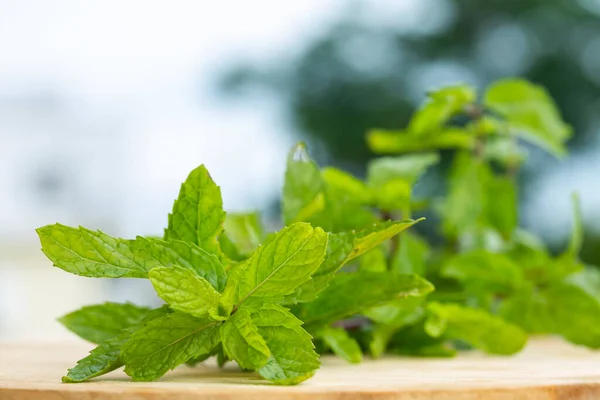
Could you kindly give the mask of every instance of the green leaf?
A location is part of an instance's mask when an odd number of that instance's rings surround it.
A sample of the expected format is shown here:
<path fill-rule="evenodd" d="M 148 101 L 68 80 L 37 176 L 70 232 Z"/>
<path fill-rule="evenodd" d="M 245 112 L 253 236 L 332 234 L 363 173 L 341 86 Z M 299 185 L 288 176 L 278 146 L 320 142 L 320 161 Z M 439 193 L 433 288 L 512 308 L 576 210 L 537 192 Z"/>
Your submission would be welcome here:
<path fill-rule="evenodd" d="M 290 296 L 286 300 L 286 304 L 313 301 L 321 291 L 325 289 L 337 271 L 338 271 L 349 261 L 359 256 L 380 245 L 380 244 L 422 220 L 422 219 L 417 220 L 391 221 L 373 225 L 358 232 L 329 233 L 326 255 L 324 261 L 313 275 L 311 280 L 302 285 Z"/>
<path fill-rule="evenodd" d="M 509 136 L 495 136 L 491 137 L 487 137 L 483 149 L 483 157 L 487 160 L 496 162 L 508 169 L 513 168 L 517 168 L 527 160 L 528 156 L 528 152 L 518 145 L 517 141 L 513 138 Z"/>
<path fill-rule="evenodd" d="M 410 274 L 412 273 L 423 276 L 427 273 L 427 262 L 430 252 L 429 246 L 425 240 L 408 231 L 403 233 L 400 238 L 398 249 L 392 260 L 392 270 L 401 274 Z"/>
<path fill-rule="evenodd" d="M 190 173 L 181 187 L 179 195 L 173 206 L 173 210 L 168 219 L 168 227 L 165 231 L 165 238 L 179 240 L 196 244 L 207 251 L 217 254 L 218 250 L 217 238 L 223 230 L 223 225 L 225 218 L 220 187 L 215 184 L 206 168 L 202 165 Z"/>
<path fill-rule="evenodd" d="M 78 310 L 65 315 L 57 320 L 65 327 L 87 341 L 98 344 L 115 337 L 123 330 L 137 323 L 147 316 L 151 309 L 144 307 L 140 307 L 129 303 L 123 304 L 107 302 L 103 304 L 86 306 Z"/>
<path fill-rule="evenodd" d="M 476 93 L 474 89 L 467 85 L 450 86 L 428 93 L 428 98 L 413 116 L 407 129 L 416 136 L 425 136 L 434 132 L 452 117 L 462 112 L 466 107 L 474 102 L 476 98 Z"/>
<path fill-rule="evenodd" d="M 166 306 L 160 308 L 148 311 L 143 319 L 123 329 L 113 337 L 100 343 L 99 346 L 92 350 L 88 356 L 78 361 L 77 365 L 69 370 L 66 376 L 61 379 L 64 383 L 71 383 L 82 382 L 92 378 L 100 376 L 112 371 L 120 367 L 124 364 L 120 356 L 122 347 L 132 334 L 143 327 L 144 324 L 163 316 L 170 312 Z"/>
<path fill-rule="evenodd" d="M 356 200 L 359 204 L 368 204 L 371 200 L 371 194 L 369 188 L 360 180 L 346 172 L 332 167 L 327 167 L 322 169 L 321 173 L 325 184 L 338 193 L 343 193 L 349 197 Z"/>
<path fill-rule="evenodd" d="M 374 326 L 373 330 L 371 332 L 371 336 L 369 344 L 369 351 L 371 355 L 375 360 L 381 357 L 385 351 L 391 339 L 393 334 L 399 329 L 395 326 L 379 324 Z"/>
<path fill-rule="evenodd" d="M 555 332 L 554 321 L 552 314 L 552 309 L 550 305 L 551 300 L 546 297 L 545 291 L 534 290 L 534 288 L 526 288 L 521 291 L 509 297 L 500 304 L 499 313 L 505 320 L 517 325 L 526 331 L 533 334 L 545 334 Z"/>
<path fill-rule="evenodd" d="M 564 143 L 571 137 L 572 129 L 561 118 L 559 110 L 550 96 L 542 87 L 520 79 L 505 79 L 492 84 L 484 95 L 484 105 L 505 119 L 509 133 L 518 136 L 535 144 L 560 157 L 566 154 Z"/>
<path fill-rule="evenodd" d="M 384 304 L 364 311 L 363 314 L 372 320 L 378 323 L 396 327 L 400 327 L 412 324 L 416 322 L 424 316 L 423 302 L 424 302 L 422 297 L 407 297 L 409 298 L 397 299 Z"/>
<path fill-rule="evenodd" d="M 281 301 L 285 295 L 292 293 L 298 286 L 309 280 L 311 276 L 317 269 L 324 259 L 327 243 L 327 234 L 320 228 L 312 228 L 308 223 L 297 223 L 285 228 L 274 236 L 263 246 L 259 247 L 251 257 L 237 266 L 234 279 L 229 279 L 225 298 L 235 304 L 234 310 L 238 309 L 242 304 L 251 299 L 263 299 L 258 303 L 266 301 Z"/>
<path fill-rule="evenodd" d="M 506 238 L 509 238 L 516 228 L 518 224 L 518 211 L 517 207 L 518 203 L 517 187 L 513 178 L 494 176 L 487 183 L 485 199 L 486 203 L 487 218 L 487 222 Z"/>
<path fill-rule="evenodd" d="M 264 232 L 260 220 L 260 215 L 257 211 L 253 213 L 228 213 L 224 223 L 225 233 L 228 239 L 232 241 L 241 254 L 247 256 L 251 254 L 261 243 L 264 236 Z"/>
<path fill-rule="evenodd" d="M 390 131 L 378 129 L 370 131 L 367 136 L 368 147 L 374 152 L 380 154 L 390 154 L 412 152 L 426 151 L 448 149 L 459 149 L 470 150 L 474 148 L 475 144 L 475 137 L 470 133 L 462 129 L 456 128 L 442 128 L 434 135 L 423 137 L 413 135 L 409 132 L 405 131 Z"/>
<path fill-rule="evenodd" d="M 221 342 L 220 331 L 220 323 L 206 319 L 199 319 L 183 313 L 176 312 L 152 321 L 132 336 L 122 348 L 122 357 L 126 363 L 125 372 L 135 381 L 149 381 L 156 380 L 170 370 L 190 360 L 212 351 Z"/>
<path fill-rule="evenodd" d="M 485 222 L 485 207 L 487 195 L 486 188 L 491 176 L 488 165 L 472 157 L 469 153 L 461 152 L 455 156 L 448 182 L 449 188 L 447 196 L 439 210 L 443 219 L 442 224 L 443 229 L 447 236 L 452 237 L 473 230 Z"/>
<path fill-rule="evenodd" d="M 388 273 L 359 272 L 353 273 L 339 274 L 319 296 L 316 300 L 304 304 L 298 316 L 308 325 L 319 327 L 370 308 L 384 304 L 394 299 L 412 296 L 422 296 L 432 291 L 433 287 L 429 282 L 415 275 L 400 275 Z"/>
<path fill-rule="evenodd" d="M 448 338 L 462 340 L 479 349 L 491 354 L 514 354 L 523 348 L 527 340 L 526 334 L 518 327 L 507 322 L 501 318 L 490 314 L 480 309 L 468 308 L 455 304 L 430 303 L 427 308 L 429 316 L 425 326 L 426 333 L 434 337 L 439 337 L 443 335 Z"/>
<path fill-rule="evenodd" d="M 226 279 L 224 269 L 218 258 L 193 244 L 176 240 L 163 241 L 159 239 L 138 237 L 134 240 L 129 240 L 112 237 L 99 231 L 92 231 L 82 227 L 74 228 L 58 224 L 41 227 L 37 229 L 42 246 L 42 250 L 54 265 L 66 271 L 77 275 L 91 277 L 119 278 L 124 277 L 147 278 L 149 272 L 152 268 L 164 266 L 168 267 L 176 265 L 193 270 L 208 281 L 219 291 L 223 289 Z"/>
<path fill-rule="evenodd" d="M 292 385 L 297 384 L 313 376 L 320 365 L 317 352 L 315 353 L 311 337 L 301 326 L 302 322 L 291 314 L 288 310 L 280 306 L 272 304 L 264 304 L 257 312 L 252 314 L 252 319 L 258 328 L 259 333 L 264 339 L 271 352 L 271 356 L 265 365 L 258 370 L 259 374 L 264 378 L 282 385 Z"/>
<path fill-rule="evenodd" d="M 363 205 L 364 199 L 356 197 L 353 193 L 349 193 L 346 188 L 327 185 L 323 193 L 323 208 L 320 212 L 305 220 L 316 226 L 321 226 L 324 230 L 332 232 L 338 232 L 357 229 L 374 222 L 375 218 L 372 212 Z"/>
<path fill-rule="evenodd" d="M 453 278 L 457 280 L 466 288 L 468 292 L 476 294 L 508 294 L 524 286 L 525 282 L 521 267 L 513 262 L 510 258 L 503 254 L 489 252 L 482 250 L 477 250 L 456 255 L 446 261 L 442 267 L 441 271 L 441 275 L 449 278 Z"/>
<path fill-rule="evenodd" d="M 439 162 L 439 156 L 434 153 L 419 154 L 407 155 L 399 157 L 385 157 L 379 158 L 369 163 L 367 175 L 367 180 L 369 187 L 373 193 L 373 203 L 382 210 L 393 210 L 398 209 L 403 211 L 408 215 L 410 212 L 410 204 L 412 189 L 412 185 L 421 177 L 428 167 Z"/>
<path fill-rule="evenodd" d="M 439 162 L 439 155 L 435 153 L 424 153 L 420 154 L 405 155 L 398 157 L 381 157 L 376 159 L 368 164 L 367 173 L 367 181 L 369 186 L 377 188 L 382 186 L 392 181 L 398 180 L 405 181 L 412 185 L 423 175 L 428 168 Z"/>
<path fill-rule="evenodd" d="M 358 261 L 360 262 L 359 267 L 361 271 L 379 272 L 383 272 L 387 271 L 387 262 L 385 253 L 381 247 L 376 247 L 363 254 Z"/>
<path fill-rule="evenodd" d="M 63 383 L 76 383 L 81 382 L 103 375 L 123 366 L 123 363 L 119 356 L 124 340 L 117 338 L 115 339 L 110 339 L 92 350 L 88 356 L 78 361 L 77 365 L 68 371 L 67 375 L 62 378 Z"/>
<path fill-rule="evenodd" d="M 424 217 L 416 220 L 409 219 L 400 221 L 389 221 L 372 225 L 360 231 L 353 234 L 353 248 L 346 261 L 350 260 L 361 255 L 366 252 L 419 222 L 423 221 Z"/>
<path fill-rule="evenodd" d="M 223 348 L 226 355 L 237 362 L 244 369 L 256 370 L 265 365 L 271 356 L 270 350 L 262 336 L 258 333 L 258 329 L 254 324 L 248 311 L 240 309 L 222 326 Z"/>
<path fill-rule="evenodd" d="M 569 257 L 574 260 L 578 259 L 583 243 L 584 228 L 579 195 L 576 193 L 572 193 L 573 215 L 573 224 L 571 237 L 569 243 L 568 249 L 566 251 L 564 256 Z"/>
<path fill-rule="evenodd" d="M 569 277 L 563 282 L 551 286 L 543 293 L 549 303 L 550 314 L 554 322 L 554 331 L 573 343 L 590 347 L 595 349 L 600 348 L 600 293 L 599 289 L 600 277 L 597 270 L 589 269 Z"/>
<path fill-rule="evenodd" d="M 288 154 L 283 191 L 282 210 L 282 217 L 284 224 L 289 224 L 305 220 L 320 210 L 324 207 L 323 190 L 324 188 L 320 170 L 317 164 L 311 160 L 303 143 L 298 143 Z"/>
<path fill-rule="evenodd" d="M 169 268 L 161 267 L 152 269 L 149 273 L 149 278 L 160 298 L 164 300 L 173 310 L 180 311 L 198 318 L 204 318 L 208 315 L 215 319 L 224 319 L 218 316 L 218 310 L 220 295 L 211 285 L 208 281 L 188 269 L 175 266 Z"/>
<path fill-rule="evenodd" d="M 387 348 L 389 352 L 397 354 L 424 357 L 452 357 L 456 354 L 456 350 L 448 345 L 443 339 L 432 337 L 425 332 L 424 320 L 416 324 L 404 327 L 398 331 L 394 332 L 388 342 Z"/>
<path fill-rule="evenodd" d="M 362 360 L 362 352 L 358 343 L 355 339 L 351 337 L 345 329 L 341 328 L 336 328 L 326 327 L 318 333 L 317 337 L 321 338 L 330 349 L 338 356 L 351 363 L 360 363 Z"/>

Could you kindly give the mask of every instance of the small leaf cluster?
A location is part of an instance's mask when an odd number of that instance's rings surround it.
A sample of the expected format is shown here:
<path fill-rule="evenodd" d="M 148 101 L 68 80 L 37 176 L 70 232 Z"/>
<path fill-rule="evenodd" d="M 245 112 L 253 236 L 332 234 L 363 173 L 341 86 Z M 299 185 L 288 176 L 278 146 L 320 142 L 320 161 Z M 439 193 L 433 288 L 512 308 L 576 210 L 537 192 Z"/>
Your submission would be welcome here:
<path fill-rule="evenodd" d="M 545 90 L 526 81 L 510 79 L 492 84 L 479 101 L 473 88 L 461 84 L 432 92 L 404 131 L 369 131 L 367 141 L 372 150 L 386 155 L 371 161 L 364 180 L 336 168 L 317 166 L 301 142 L 288 155 L 282 199 L 282 230 L 265 233 L 259 213 L 225 213 L 220 190 L 203 165 L 192 171 L 182 185 L 162 237 L 114 238 L 102 232 L 56 224 L 37 229 L 45 255 L 59 268 L 84 277 L 149 279 L 164 304 L 155 310 L 130 304 L 108 303 L 84 307 L 59 319 L 65 327 L 97 346 L 62 378 L 64 382 L 82 382 L 124 366 L 124 372 L 137 381 L 154 381 L 181 364 L 193 365 L 214 356 L 221 367 L 230 360 L 276 384 L 293 385 L 310 378 L 320 366 L 319 355 L 332 352 L 351 363 L 360 362 L 365 354 L 375 358 L 387 353 L 421 356 L 453 356 L 459 349 L 476 348 L 492 354 L 514 354 L 525 346 L 529 333 L 555 333 L 574 343 L 600 348 L 600 274 L 578 260 L 582 239 L 582 224 L 576 196 L 573 233 L 568 248 L 560 255 L 552 255 L 538 238 L 518 226 L 516 176 L 526 157 L 523 140 L 563 157 L 570 132 Z M 441 150 L 454 152 L 445 195 L 439 199 L 414 198 L 413 187 L 439 160 Z M 408 228 L 423 220 L 410 217 L 429 208 L 439 216 L 442 241 L 433 245 Z"/>

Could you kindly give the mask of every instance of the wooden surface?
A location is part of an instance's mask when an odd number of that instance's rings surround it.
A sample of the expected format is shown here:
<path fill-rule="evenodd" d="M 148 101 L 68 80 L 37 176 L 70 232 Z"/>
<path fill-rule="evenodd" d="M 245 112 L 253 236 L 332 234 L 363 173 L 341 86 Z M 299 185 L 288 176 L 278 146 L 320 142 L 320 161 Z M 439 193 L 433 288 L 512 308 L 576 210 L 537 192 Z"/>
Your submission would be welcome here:
<path fill-rule="evenodd" d="M 376 361 L 368 360 L 358 365 L 350 365 L 336 358 L 326 357 L 322 369 L 311 379 L 296 387 L 278 387 L 267 383 L 254 374 L 241 372 L 232 367 L 223 371 L 209 363 L 192 368 L 181 367 L 154 383 L 132 383 L 120 370 L 84 384 L 61 384 L 60 378 L 91 346 L 78 342 L 71 344 L 0 345 L 0 400 L 48 399 L 53 400 L 170 400 L 228 400 L 233 399 L 254 400 L 417 400 L 584 399 L 600 399 L 600 352 L 592 352 L 554 339 L 533 340 L 523 353 L 513 357 L 490 357 L 471 352 L 454 359 L 423 359 L 391 357 Z"/>

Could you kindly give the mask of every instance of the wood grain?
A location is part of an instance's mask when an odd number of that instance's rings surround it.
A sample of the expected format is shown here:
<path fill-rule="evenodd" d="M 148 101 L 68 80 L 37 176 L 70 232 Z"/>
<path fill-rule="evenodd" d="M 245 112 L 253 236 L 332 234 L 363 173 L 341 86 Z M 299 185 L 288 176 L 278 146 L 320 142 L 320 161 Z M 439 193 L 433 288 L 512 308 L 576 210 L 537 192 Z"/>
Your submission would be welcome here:
<path fill-rule="evenodd" d="M 61 400 L 164 400 L 168 399 L 187 400 L 404 400 L 434 400 L 577 399 L 600 399 L 600 352 L 594 352 L 553 339 L 537 339 L 531 341 L 525 351 L 515 357 L 491 357 L 472 352 L 464 353 L 456 359 L 425 359 L 390 357 L 375 361 L 369 359 L 358 365 L 351 365 L 332 357 L 325 357 L 322 369 L 310 380 L 296 387 L 278 387 L 267 383 L 254 374 L 241 372 L 233 367 L 220 370 L 210 363 L 192 368 L 181 367 L 163 377 L 160 381 L 151 383 L 132 383 L 122 372 L 117 371 L 88 383 L 78 384 L 62 384 L 59 377 L 91 348 L 82 342 L 26 345 L 14 344 L 0 345 L 0 400 L 23 400 L 38 399 Z"/>

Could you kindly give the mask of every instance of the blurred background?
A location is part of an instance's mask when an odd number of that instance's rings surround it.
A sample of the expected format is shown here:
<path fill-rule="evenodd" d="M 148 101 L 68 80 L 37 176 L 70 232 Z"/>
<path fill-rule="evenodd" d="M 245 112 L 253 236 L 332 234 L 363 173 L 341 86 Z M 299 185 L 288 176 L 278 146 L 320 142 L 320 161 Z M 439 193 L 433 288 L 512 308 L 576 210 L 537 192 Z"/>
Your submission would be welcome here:
<path fill-rule="evenodd" d="M 466 82 L 483 89 L 490 81 L 507 76 L 522 76 L 546 87 L 575 131 L 569 159 L 559 160 L 533 148 L 521 179 L 522 224 L 544 237 L 556 250 L 561 248 L 569 232 L 571 213 L 568 193 L 575 190 L 581 194 L 587 233 L 583 259 L 600 265 L 600 138 L 600 0 L 353 0 L 156 1 L 0 0 L 0 340 L 60 339 L 71 337 L 54 319 L 82 305 L 110 300 L 156 303 L 149 284 L 140 280 L 98 280 L 73 276 L 53 267 L 42 255 L 34 228 L 54 222 L 98 228 L 116 236 L 132 237 L 138 234 L 160 234 L 181 182 L 190 170 L 204 162 L 222 189 L 226 210 L 262 210 L 269 225 L 278 226 L 278 204 L 287 150 L 296 140 L 306 140 L 319 163 L 340 166 L 360 176 L 371 156 L 363 139 L 367 128 L 402 128 L 427 91 L 449 83 Z"/>

